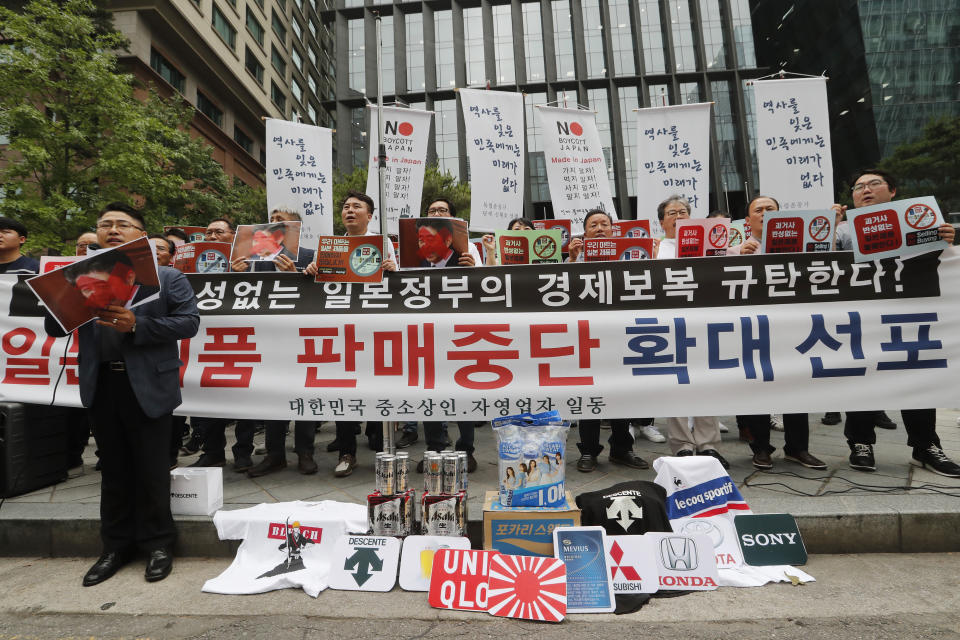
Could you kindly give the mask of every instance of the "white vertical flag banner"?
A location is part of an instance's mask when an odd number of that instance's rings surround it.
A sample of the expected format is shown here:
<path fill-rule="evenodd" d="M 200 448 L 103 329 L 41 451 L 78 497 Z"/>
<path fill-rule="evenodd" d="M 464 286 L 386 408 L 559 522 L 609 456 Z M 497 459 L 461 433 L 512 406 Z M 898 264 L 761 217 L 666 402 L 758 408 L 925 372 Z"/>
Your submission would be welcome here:
<path fill-rule="evenodd" d="M 834 203 L 830 127 L 827 102 L 826 77 L 755 81 L 754 89 L 757 132 L 756 141 L 760 189 L 762 193 L 777 198 L 782 210 L 797 209 L 827 209 Z"/>
<path fill-rule="evenodd" d="M 590 209 L 601 208 L 617 219 L 612 199 L 607 169 L 594 112 L 585 110 L 556 108 L 537 105 L 536 111 L 540 120 L 548 180 L 555 219 L 571 219 L 571 234 L 582 234 L 584 216 Z"/>
<path fill-rule="evenodd" d="M 333 234 L 332 171 L 332 129 L 275 119 L 266 119 L 266 181 L 267 213 L 279 208 L 300 214 L 302 223 L 300 244 L 313 249 L 317 236 Z"/>
<path fill-rule="evenodd" d="M 651 221 L 651 234 L 655 237 L 663 235 L 656 212 L 657 205 L 671 195 L 680 195 L 688 199 L 692 207 L 691 217 L 704 218 L 709 214 L 710 164 L 710 103 L 693 104 L 637 109 L 637 130 L 636 161 L 638 205 L 637 218 Z"/>
<path fill-rule="evenodd" d="M 504 229 L 509 220 L 523 215 L 524 173 L 524 100 L 523 93 L 469 89 L 458 89 L 465 125 L 466 145 L 470 166 L 471 199 L 470 226 L 471 230 L 491 232 Z"/>
<path fill-rule="evenodd" d="M 377 157 L 378 153 L 377 110 L 375 106 L 368 106 L 369 128 L 369 167 L 366 194 L 372 198 L 375 204 L 375 213 L 370 227 L 378 234 L 380 230 L 380 213 L 386 211 L 389 233 L 397 234 L 399 218 L 419 217 L 431 120 L 434 112 L 395 107 L 383 107 L 383 139 L 387 155 L 384 191 L 386 202 L 380 205 L 378 183 L 379 176 Z"/>

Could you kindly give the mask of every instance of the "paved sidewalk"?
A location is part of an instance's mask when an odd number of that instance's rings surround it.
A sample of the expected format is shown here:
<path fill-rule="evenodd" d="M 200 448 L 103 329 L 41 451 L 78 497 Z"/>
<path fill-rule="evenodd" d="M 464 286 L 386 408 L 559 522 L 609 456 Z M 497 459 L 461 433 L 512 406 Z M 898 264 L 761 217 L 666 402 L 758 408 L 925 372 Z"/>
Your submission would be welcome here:
<path fill-rule="evenodd" d="M 749 446 L 738 441 L 735 420 L 730 415 L 721 419 L 731 430 L 724 437 L 721 451 L 731 464 L 730 474 L 755 513 L 784 512 L 797 516 L 808 550 L 814 553 L 960 551 L 960 480 L 947 478 L 910 465 L 905 433 L 897 410 L 887 412 L 899 425 L 895 431 L 877 429 L 876 474 L 853 471 L 846 464 L 849 453 L 840 425 L 823 426 L 819 414 L 810 414 L 811 452 L 830 465 L 827 471 L 810 470 L 783 460 L 781 450 L 773 454 L 774 470 L 760 473 L 751 466 Z M 7 500 L 0 510 L 0 555 L 27 555 L 90 556 L 99 553 L 98 525 L 99 475 L 95 470 L 93 439 L 86 451 L 84 474 L 60 484 Z M 332 476 L 337 454 L 324 451 L 333 436 L 333 427 L 324 426 L 316 436 L 318 474 L 306 477 L 297 473 L 296 456 L 289 451 L 287 469 L 254 480 L 231 470 L 229 459 L 224 471 L 224 500 L 226 509 L 242 508 L 264 502 L 300 500 L 337 500 L 362 504 L 374 485 L 373 452 L 366 448 L 364 436 L 359 436 L 359 466 L 351 477 L 339 479 Z M 484 491 L 496 488 L 497 476 L 494 435 L 488 425 L 476 430 L 478 469 L 470 478 L 468 511 L 473 539 L 478 540 Z M 575 495 L 631 479 L 654 480 L 654 470 L 638 471 L 610 464 L 603 452 L 598 470 L 585 474 L 575 470 L 577 433 L 574 427 L 568 438 L 567 489 Z M 178 517 L 181 555 L 217 556 L 232 555 L 236 543 L 218 541 L 210 517 Z M 938 431 L 946 453 L 960 461 L 960 409 L 938 410 Z M 666 443 L 651 443 L 641 436 L 633 449 L 649 462 L 670 452 Z M 413 463 L 419 460 L 425 447 L 422 439 L 408 450 Z M 195 462 L 197 455 L 180 457 L 181 466 Z M 782 433 L 773 432 L 772 444 L 781 447 Z M 413 474 L 413 488 L 421 489 L 419 477 Z M 257 434 L 255 446 L 263 446 L 263 434 Z M 451 436 L 456 439 L 456 426 L 450 426 Z M 665 434 L 665 425 L 658 419 L 657 425 Z"/>

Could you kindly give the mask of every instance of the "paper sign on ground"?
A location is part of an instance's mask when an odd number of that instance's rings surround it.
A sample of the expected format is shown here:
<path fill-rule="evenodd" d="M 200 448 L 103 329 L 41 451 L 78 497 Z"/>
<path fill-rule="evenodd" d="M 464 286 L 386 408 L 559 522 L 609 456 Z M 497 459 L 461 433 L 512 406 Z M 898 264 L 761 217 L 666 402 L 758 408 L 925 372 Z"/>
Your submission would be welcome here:
<path fill-rule="evenodd" d="M 643 535 L 606 536 L 606 553 L 611 575 L 614 594 L 651 593 L 658 591 L 659 587 L 658 581 L 659 573 L 650 539 Z"/>
<path fill-rule="evenodd" d="M 562 621 L 567 612 L 566 599 L 567 595 L 566 566 L 562 561 L 552 558 L 498 554 L 492 558 L 488 588 L 488 612 L 493 616 L 557 622 Z"/>
<path fill-rule="evenodd" d="M 715 590 L 718 586 L 718 573 L 712 543 L 708 537 L 703 535 L 686 535 L 674 533 L 650 532 L 643 535 L 651 539 L 654 549 L 654 557 L 658 565 L 660 590 Z"/>
<path fill-rule="evenodd" d="M 382 261 L 383 236 L 320 236 L 316 256 L 317 272 L 315 282 L 381 282 L 383 276 Z"/>
<path fill-rule="evenodd" d="M 340 537 L 335 543 L 331 552 L 331 567 L 329 579 L 329 587 L 340 590 L 371 591 L 387 592 L 391 590 L 396 582 L 401 545 L 399 539 L 387 536 L 368 536 L 347 534 Z"/>
<path fill-rule="evenodd" d="M 761 237 L 761 253 L 791 253 L 832 251 L 833 245 L 835 212 L 831 210 L 783 210 L 765 212 Z"/>
<path fill-rule="evenodd" d="M 560 230 L 562 243 L 561 250 L 566 253 L 571 236 L 571 221 L 567 219 L 555 219 L 551 220 L 534 220 L 533 222 L 535 229 L 545 229 L 547 230 L 556 229 Z"/>
<path fill-rule="evenodd" d="M 612 579 L 605 551 L 605 530 L 598 526 L 586 526 L 582 527 L 560 527 L 553 531 L 555 556 L 567 565 L 567 610 L 571 613 L 591 613 L 612 612 L 616 607 L 613 591 Z"/>
<path fill-rule="evenodd" d="M 440 549 L 434 556 L 428 599 L 430 607 L 472 611 L 486 611 L 488 607 L 488 584 L 491 561 L 499 552 L 488 550 L 484 551 L 467 549 Z"/>
<path fill-rule="evenodd" d="M 204 241 L 184 244 L 177 247 L 173 260 L 173 267 L 184 273 L 224 273 L 229 271 L 230 264 L 229 257 L 231 250 L 230 243 Z"/>
<path fill-rule="evenodd" d="M 646 238 L 651 237 L 650 220 L 624 220 L 622 221 L 614 222 L 612 226 L 613 237 L 640 238 Z"/>
<path fill-rule="evenodd" d="M 854 234 L 853 249 L 856 263 L 898 256 L 908 256 L 946 249 L 950 245 L 939 238 L 938 226 L 945 222 L 935 198 L 929 196 L 920 198 L 894 201 L 847 211 L 847 218 Z"/>
<path fill-rule="evenodd" d="M 709 218 L 705 219 L 677 219 L 676 226 L 677 258 L 704 257 L 721 256 L 726 254 L 730 232 L 730 221 L 725 218 Z"/>
<path fill-rule="evenodd" d="M 444 549 L 470 549 L 470 540 L 465 537 L 439 536 L 408 536 L 404 539 L 402 548 L 399 575 L 399 584 L 402 589 L 409 591 L 419 591 L 426 592 L 430 590 L 431 575 L 437 552 Z"/>
<path fill-rule="evenodd" d="M 726 517 L 690 517 L 671 520 L 671 525 L 676 533 L 689 536 L 701 535 L 707 537 L 713 545 L 713 551 L 718 571 L 722 569 L 740 569 L 743 564 L 743 556 L 738 543 L 736 533 L 731 519 Z"/>
<path fill-rule="evenodd" d="M 788 514 L 752 514 L 748 515 L 737 515 L 734 519 L 738 541 L 746 563 L 753 566 L 790 565 L 804 565 L 807 561 L 807 553 L 794 517 Z"/>
<path fill-rule="evenodd" d="M 594 238 L 584 240 L 584 262 L 598 261 L 651 259 L 653 255 L 653 238 Z"/>
<path fill-rule="evenodd" d="M 497 231 L 495 236 L 501 265 L 518 264 L 560 263 L 562 259 L 561 247 L 562 243 L 560 230 L 523 230 L 521 231 Z"/>

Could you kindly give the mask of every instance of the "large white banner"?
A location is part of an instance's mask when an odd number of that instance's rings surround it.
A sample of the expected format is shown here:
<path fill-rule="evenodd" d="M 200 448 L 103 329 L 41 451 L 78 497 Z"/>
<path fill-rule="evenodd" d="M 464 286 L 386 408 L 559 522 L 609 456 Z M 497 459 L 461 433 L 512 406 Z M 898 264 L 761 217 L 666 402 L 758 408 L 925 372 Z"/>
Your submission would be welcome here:
<path fill-rule="evenodd" d="M 490 232 L 505 229 L 510 219 L 523 216 L 524 176 L 524 99 L 522 93 L 468 89 L 459 89 L 465 126 L 466 144 L 470 167 L 471 199 L 470 230 Z"/>
<path fill-rule="evenodd" d="M 695 104 L 637 109 L 636 133 L 637 137 L 636 152 L 637 194 L 643 194 L 638 201 L 637 218 L 650 220 L 652 236 L 657 237 L 664 235 L 656 213 L 657 204 L 675 194 L 688 198 L 692 208 L 692 217 L 704 218 L 709 214 L 710 166 L 710 103 Z"/>
<path fill-rule="evenodd" d="M 585 110 L 556 108 L 537 105 L 536 112 L 540 120 L 546 167 L 554 218 L 572 220 L 572 234 L 582 234 L 584 216 L 590 209 L 601 208 L 617 219 L 612 199 L 608 174 L 594 112 Z"/>
<path fill-rule="evenodd" d="M 385 274 L 382 284 L 316 284 L 298 274 L 190 274 L 202 315 L 199 335 L 181 343 L 184 414 L 246 418 L 479 420 L 528 411 L 558 410 L 565 418 L 753 414 L 876 409 L 880 397 L 899 409 L 959 405 L 960 392 L 960 249 L 899 260 L 853 264 L 851 252 L 502 267 L 408 270 Z M 16 276 L 0 276 L 0 400 L 48 404 L 63 364 L 65 368 L 56 396 L 57 403 L 77 403 L 76 340 L 63 360 L 66 339 L 47 338 L 36 299 Z"/>
<path fill-rule="evenodd" d="M 827 101 L 826 78 L 811 78 L 757 81 L 753 82 L 757 128 L 756 142 L 759 171 L 760 192 L 778 199 L 781 210 L 830 208 L 834 202 L 830 128 Z"/>
<path fill-rule="evenodd" d="M 377 107 L 368 105 L 369 131 L 369 167 L 366 193 L 373 199 L 376 208 L 370 228 L 376 233 L 380 233 L 380 213 L 386 212 L 389 233 L 398 234 L 398 220 L 402 218 L 419 217 L 431 120 L 434 112 L 395 107 L 383 107 L 383 140 L 386 148 L 385 195 L 386 202 L 381 206 L 379 202 L 378 138 L 377 133 Z"/>
<path fill-rule="evenodd" d="M 301 245 L 315 250 L 318 236 L 332 234 L 334 215 L 332 197 L 333 174 L 332 169 L 332 129 L 274 119 L 266 119 L 266 178 L 267 214 L 277 208 L 300 213 L 303 222 L 301 233 Z"/>

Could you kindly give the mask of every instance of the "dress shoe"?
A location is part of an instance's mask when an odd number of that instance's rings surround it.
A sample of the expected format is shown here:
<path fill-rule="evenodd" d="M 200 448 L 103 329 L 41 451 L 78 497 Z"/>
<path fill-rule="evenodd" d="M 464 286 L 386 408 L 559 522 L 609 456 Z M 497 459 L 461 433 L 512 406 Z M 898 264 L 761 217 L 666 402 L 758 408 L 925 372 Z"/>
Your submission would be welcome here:
<path fill-rule="evenodd" d="M 729 470 L 730 466 L 729 462 L 715 449 L 705 449 L 700 451 L 697 455 L 702 456 L 708 456 L 717 459 L 725 470 Z"/>
<path fill-rule="evenodd" d="M 395 445 L 397 449 L 401 449 L 406 448 L 418 441 L 419 437 L 416 432 L 410 432 L 404 431 L 400 438 L 397 441 Z"/>
<path fill-rule="evenodd" d="M 874 413 L 874 422 L 876 427 L 891 430 L 895 430 L 897 427 L 897 423 L 887 416 L 886 412 L 881 410 Z"/>
<path fill-rule="evenodd" d="M 278 471 L 286 467 L 287 463 L 285 457 L 275 457 L 268 454 L 256 465 L 250 468 L 247 472 L 248 478 L 253 478 L 263 476 L 273 472 Z"/>
<path fill-rule="evenodd" d="M 755 468 L 762 470 L 768 470 L 773 468 L 772 460 L 770 454 L 767 452 L 757 452 L 753 454 L 752 463 Z"/>
<path fill-rule="evenodd" d="M 831 426 L 839 424 L 841 421 L 841 416 L 839 412 L 826 412 L 821 419 L 821 423 L 824 425 Z"/>
<path fill-rule="evenodd" d="M 597 456 L 589 454 L 582 454 L 576 464 L 577 470 L 583 472 L 593 472 L 597 467 L 598 462 L 597 460 Z"/>
<path fill-rule="evenodd" d="M 85 574 L 82 583 L 85 587 L 98 584 L 110 578 L 122 567 L 129 561 L 129 555 L 119 551 L 110 552 L 104 553 Z"/>
<path fill-rule="evenodd" d="M 334 452 L 339 451 L 340 447 L 339 439 L 335 439 L 329 443 L 326 447 L 326 452 Z"/>
<path fill-rule="evenodd" d="M 472 454 L 467 454 L 467 469 L 468 473 L 473 473 L 477 470 L 478 466 L 477 460 L 475 458 Z"/>
<path fill-rule="evenodd" d="M 301 474 L 308 475 L 312 475 L 318 471 L 318 467 L 311 453 L 305 452 L 298 452 L 298 469 Z"/>
<path fill-rule="evenodd" d="M 610 453 L 609 458 L 610 462 L 612 463 L 637 469 L 648 469 L 649 465 L 645 460 L 635 454 L 631 451 L 627 451 L 619 454 Z"/>
<path fill-rule="evenodd" d="M 674 454 L 675 457 L 682 457 L 691 456 L 695 455 L 694 451 L 690 449 L 681 449 Z"/>
<path fill-rule="evenodd" d="M 232 467 L 233 471 L 240 473 L 248 471 L 249 469 L 253 467 L 253 462 L 250 456 L 239 456 L 234 458 L 235 459 Z"/>
<path fill-rule="evenodd" d="M 812 469 L 823 470 L 827 469 L 827 464 L 812 455 L 807 451 L 802 451 L 794 454 L 784 454 L 784 460 L 791 461 L 800 464 L 805 467 Z"/>
<path fill-rule="evenodd" d="M 208 454 L 204 453 L 193 463 L 188 467 L 222 467 L 226 465 L 225 457 L 215 458 Z"/>
<path fill-rule="evenodd" d="M 151 552 L 150 553 L 145 572 L 145 579 L 149 582 L 154 582 L 162 580 L 168 576 L 172 570 L 173 558 L 172 554 L 168 551 L 164 549 L 158 549 Z"/>

